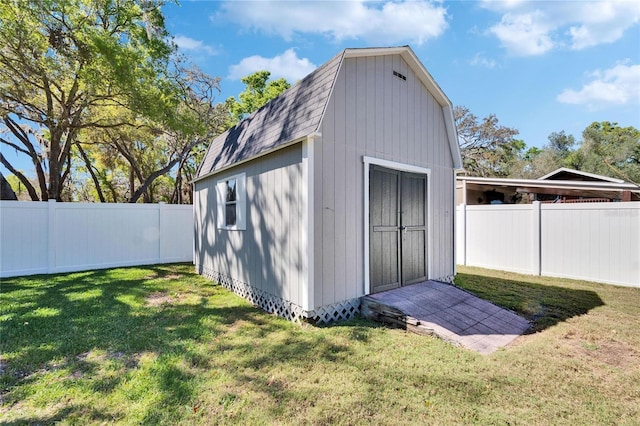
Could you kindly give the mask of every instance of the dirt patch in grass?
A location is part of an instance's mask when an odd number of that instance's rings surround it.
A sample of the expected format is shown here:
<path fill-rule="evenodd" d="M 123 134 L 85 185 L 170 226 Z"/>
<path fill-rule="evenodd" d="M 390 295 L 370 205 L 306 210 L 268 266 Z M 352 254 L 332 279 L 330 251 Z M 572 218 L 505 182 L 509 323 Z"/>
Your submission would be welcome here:
<path fill-rule="evenodd" d="M 183 278 L 182 274 L 171 273 L 167 274 L 159 274 L 155 272 L 146 275 L 143 279 L 146 280 L 161 280 L 165 281 L 170 280 L 177 280 Z"/>
<path fill-rule="evenodd" d="M 165 292 L 156 292 L 149 295 L 145 298 L 146 304 L 149 306 L 157 307 L 165 305 L 175 304 L 179 302 L 186 297 L 178 293 L 172 294 Z"/>
<path fill-rule="evenodd" d="M 183 276 L 179 274 L 169 274 L 167 275 L 162 277 L 163 280 L 174 280 L 181 279 Z"/>
<path fill-rule="evenodd" d="M 577 339 L 571 339 L 570 344 L 578 354 L 609 365 L 623 369 L 640 364 L 640 356 L 637 350 L 625 343 L 613 341 L 611 342 L 587 342 Z"/>

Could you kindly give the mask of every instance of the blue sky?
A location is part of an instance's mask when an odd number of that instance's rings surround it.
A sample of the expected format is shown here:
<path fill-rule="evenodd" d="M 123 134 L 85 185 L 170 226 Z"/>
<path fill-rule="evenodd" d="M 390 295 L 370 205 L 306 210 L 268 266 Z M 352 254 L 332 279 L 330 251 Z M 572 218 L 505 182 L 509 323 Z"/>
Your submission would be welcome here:
<path fill-rule="evenodd" d="M 182 1 L 180 6 L 165 6 L 166 23 L 181 51 L 208 73 L 221 77 L 221 100 L 238 94 L 243 88 L 239 78 L 260 69 L 269 69 L 274 77 L 284 77 L 291 82 L 300 79 L 344 48 L 355 47 L 410 45 L 454 104 L 466 106 L 480 118 L 494 112 L 503 125 L 516 128 L 528 146 L 543 146 L 551 132 L 563 130 L 580 140 L 582 130 L 594 121 L 612 121 L 640 128 L 640 3 L 636 1 L 455 1 L 451 2 L 417 1 L 264 1 Z"/>
<path fill-rule="evenodd" d="M 551 132 L 563 130 L 580 140 L 582 130 L 594 121 L 610 121 L 640 129 L 640 1 L 630 1 L 406 1 L 229 1 L 182 1 L 180 5 L 169 4 L 164 7 L 167 28 L 182 53 L 209 74 L 221 77 L 220 102 L 243 91 L 241 77 L 262 69 L 268 69 L 274 78 L 283 77 L 293 83 L 312 71 L 344 48 L 410 45 L 423 63 L 454 104 L 466 106 L 479 118 L 494 113 L 503 125 L 516 128 L 528 146 L 543 146 Z M 29 171 L 29 161 L 16 161 L 19 168 Z M 15 162 L 15 155 L 4 147 L 3 152 Z"/>

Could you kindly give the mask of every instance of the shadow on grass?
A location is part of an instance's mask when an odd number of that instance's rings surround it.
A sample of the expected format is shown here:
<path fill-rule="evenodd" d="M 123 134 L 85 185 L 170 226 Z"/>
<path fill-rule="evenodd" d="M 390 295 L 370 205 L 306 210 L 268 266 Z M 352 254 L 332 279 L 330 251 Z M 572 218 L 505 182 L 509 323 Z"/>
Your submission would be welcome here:
<path fill-rule="evenodd" d="M 524 281 L 518 281 L 465 273 L 457 273 L 455 280 L 456 285 L 476 295 L 497 305 L 511 310 L 530 321 L 533 326 L 526 332 L 529 334 L 541 331 L 566 320 L 570 318 L 588 313 L 592 309 L 605 305 L 598 294 L 594 291 L 575 288 L 554 286 Z"/>
<path fill-rule="evenodd" d="M 63 275 L 3 279 L 0 303 L 0 403 L 5 413 L 13 407 L 18 418 L 5 424 L 45 423 L 63 421 L 123 421 L 129 415 L 108 402 L 110 395 L 119 394 L 114 400 L 128 400 L 142 406 L 136 415 L 142 423 L 171 423 L 185 420 L 185 407 L 198 405 L 200 377 L 218 370 L 273 400 L 278 400 L 288 393 L 285 385 L 253 373 L 258 369 L 276 368 L 280 365 L 304 365 L 310 359 L 321 359 L 331 362 L 343 360 L 348 356 L 349 348 L 315 333 L 307 333 L 299 326 L 269 315 L 221 287 L 194 275 L 190 265 L 161 265 L 155 266 L 86 272 Z M 45 390 L 47 408 L 37 416 L 21 412 L 20 405 L 39 396 Z M 230 391 L 219 400 L 220 410 L 233 405 L 239 396 Z M 159 296 L 182 303 L 149 304 Z M 367 331 L 357 325 L 353 339 L 362 340 Z M 84 399 L 68 399 L 66 395 L 80 392 L 92 395 Z M 101 410 L 92 406 L 97 401 L 105 401 Z M 58 384 L 50 392 L 47 386 L 53 381 Z M 138 402 L 151 397 L 146 405 Z"/>

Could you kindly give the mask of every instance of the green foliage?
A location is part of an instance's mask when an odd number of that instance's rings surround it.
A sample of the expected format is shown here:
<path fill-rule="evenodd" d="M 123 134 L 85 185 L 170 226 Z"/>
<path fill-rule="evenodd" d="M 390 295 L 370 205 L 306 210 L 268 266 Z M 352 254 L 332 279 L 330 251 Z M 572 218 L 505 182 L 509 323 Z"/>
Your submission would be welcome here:
<path fill-rule="evenodd" d="M 632 126 L 621 127 L 616 123 L 606 122 L 594 122 L 583 131 L 583 141 L 578 151 L 570 160 L 573 166 L 589 172 L 610 176 L 640 185 L 640 131 Z"/>
<path fill-rule="evenodd" d="M 247 116 L 278 96 L 291 86 L 284 78 L 268 81 L 271 73 L 265 70 L 258 71 L 241 79 L 246 86 L 244 91 L 240 93 L 237 100 L 233 97 L 228 98 L 226 102 L 226 106 L 229 112 L 229 116 L 228 126 L 231 127 Z"/>
<path fill-rule="evenodd" d="M 563 129 L 561 132 L 555 132 L 551 133 L 548 137 L 549 143 L 547 148 L 557 155 L 560 161 L 564 161 L 571 151 L 575 143 L 575 139 L 573 135 L 566 135 Z"/>
<path fill-rule="evenodd" d="M 535 147 L 530 147 L 524 154 L 523 158 L 527 161 L 532 161 L 539 155 L 544 151 L 539 148 Z"/>
<path fill-rule="evenodd" d="M 182 121 L 174 114 L 181 92 L 169 72 L 169 59 L 175 48 L 168 40 L 160 10 L 162 2 L 157 0 L 7 0 L 0 3 L 0 107 L 4 129 L 11 137 L 1 137 L 1 142 L 30 157 L 35 167 L 39 185 L 37 197 L 61 199 L 65 181 L 69 177 L 71 166 L 71 149 L 82 129 L 116 127 L 124 124 L 104 115 L 97 117 L 95 111 L 106 106 L 121 106 L 174 128 Z M 25 187 L 31 184 L 18 175 Z M 11 169 L 3 157 L 3 165 Z"/>

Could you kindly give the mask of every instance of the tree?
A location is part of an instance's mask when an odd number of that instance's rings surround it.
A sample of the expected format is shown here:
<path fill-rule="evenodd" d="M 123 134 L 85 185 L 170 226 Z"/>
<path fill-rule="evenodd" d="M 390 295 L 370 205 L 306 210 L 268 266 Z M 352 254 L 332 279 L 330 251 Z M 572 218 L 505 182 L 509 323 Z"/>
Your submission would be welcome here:
<path fill-rule="evenodd" d="M 231 127 L 247 116 L 278 96 L 291 86 L 284 78 L 268 81 L 271 74 L 269 71 L 263 70 L 254 73 L 240 79 L 246 86 L 244 91 L 240 93 L 237 101 L 233 96 L 227 99 L 226 104 L 229 114 L 228 126 Z"/>
<path fill-rule="evenodd" d="M 514 178 L 536 179 L 549 173 L 565 165 L 566 159 L 571 155 L 573 147 L 575 143 L 575 138 L 571 135 L 566 135 L 564 131 L 550 133 L 548 137 L 549 143 L 542 148 L 532 147 L 524 153 L 522 157 L 512 169 L 510 176 Z"/>
<path fill-rule="evenodd" d="M 209 76 L 193 66 L 187 68 L 176 64 L 176 81 L 179 85 L 181 96 L 175 112 L 181 119 L 181 126 L 170 127 L 138 115 L 127 109 L 117 106 L 103 107 L 100 114 L 109 115 L 113 121 L 125 122 L 129 125 L 102 129 L 86 129 L 78 136 L 77 149 L 91 182 L 100 200 L 136 202 L 142 198 L 145 202 L 155 202 L 154 192 L 162 186 L 163 201 L 179 203 L 184 202 L 182 194 L 191 193 L 189 183 L 192 167 L 194 174 L 199 153 L 204 151 L 204 145 L 224 130 L 227 116 L 223 106 L 215 103 L 215 97 L 219 92 L 219 79 Z M 185 172 L 189 177 L 183 179 Z M 169 175 L 170 170 L 175 177 Z"/>
<path fill-rule="evenodd" d="M 119 106 L 170 125 L 180 122 L 172 113 L 177 103 L 177 88 L 171 78 L 168 64 L 175 47 L 168 41 L 160 8 L 162 0 L 3 0 L 0 4 L 0 114 L 3 130 L 12 137 L 0 137 L 1 142 L 28 156 L 33 162 L 38 180 L 38 190 L 2 156 L 0 162 L 19 178 L 34 200 L 61 199 L 64 185 L 71 172 L 71 151 L 81 131 L 88 129 L 108 129 L 130 124 L 95 115 L 95 111 L 106 106 Z"/>
<path fill-rule="evenodd" d="M 497 117 L 492 114 L 486 117 L 480 122 L 476 116 L 470 112 L 468 108 L 459 106 L 454 108 L 454 117 L 457 128 L 463 161 L 463 166 L 470 175 L 484 177 L 504 177 L 509 176 L 511 167 L 526 146 L 522 140 L 513 139 L 519 132 L 515 129 L 499 125 Z"/>
<path fill-rule="evenodd" d="M 573 135 L 566 135 L 563 129 L 562 131 L 558 132 L 553 132 L 548 136 L 549 144 L 546 148 L 550 150 L 557 156 L 559 161 L 563 162 L 571 152 L 573 147 L 575 144 L 575 139 Z"/>
<path fill-rule="evenodd" d="M 614 177 L 638 184 L 640 183 L 640 131 L 632 126 L 620 127 L 617 123 L 605 122 L 594 122 L 583 131 L 583 140 L 578 150 L 570 155 L 568 161 L 570 166 L 585 171 Z"/>

